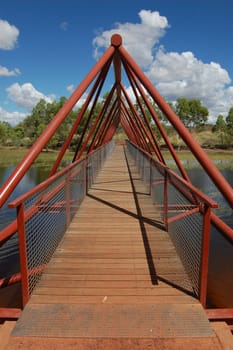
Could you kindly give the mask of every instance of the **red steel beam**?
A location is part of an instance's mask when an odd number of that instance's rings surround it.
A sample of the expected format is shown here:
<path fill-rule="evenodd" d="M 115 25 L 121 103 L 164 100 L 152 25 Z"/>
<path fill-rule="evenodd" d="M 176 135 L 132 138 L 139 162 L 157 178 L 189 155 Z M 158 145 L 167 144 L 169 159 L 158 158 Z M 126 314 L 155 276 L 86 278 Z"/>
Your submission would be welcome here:
<path fill-rule="evenodd" d="M 195 156 L 224 196 L 227 200 L 233 209 L 233 192 L 232 188 L 221 173 L 215 166 L 207 155 L 204 151 L 192 136 L 169 105 L 163 98 L 156 89 L 140 68 L 124 48 L 121 44 L 117 49 L 120 53 L 123 60 L 125 60 L 130 67 L 141 82 L 153 98 L 162 111 L 166 116 Z"/>
<path fill-rule="evenodd" d="M 95 129 L 95 133 L 94 135 L 88 151 L 88 153 L 92 151 L 95 145 L 96 141 L 98 137 L 99 130 L 101 130 L 103 129 L 105 113 L 109 104 L 112 99 L 114 92 L 116 88 L 116 84 L 114 84 L 109 94 L 108 95 L 103 107 L 99 114 L 99 123 L 97 123 L 94 128 L 94 124 L 93 127 L 93 133 Z M 97 125 L 98 124 L 98 127 Z"/>
<path fill-rule="evenodd" d="M 159 146 L 157 142 L 154 134 L 151 127 L 148 119 L 141 103 L 139 96 L 135 87 L 135 83 L 127 70 L 126 71 L 127 75 L 130 82 L 135 96 L 138 104 L 139 106 L 144 119 L 145 123 L 153 141 L 153 147 L 158 160 L 164 164 L 166 163 L 160 150 Z"/>
<path fill-rule="evenodd" d="M 137 112 L 134 105 L 132 103 L 123 85 L 121 85 L 122 90 L 124 94 L 128 104 L 135 117 L 135 118 L 138 122 L 144 133 L 147 139 L 148 139 L 153 150 L 159 159 L 160 161 L 164 163 L 163 159 L 161 159 L 160 154 L 161 153 L 158 153 L 157 149 L 153 141 L 153 140 L 147 130 L 145 126 Z"/>
<path fill-rule="evenodd" d="M 75 133 L 81 122 L 83 117 L 94 94 L 99 84 L 101 79 L 101 75 L 99 75 L 96 80 L 82 107 L 77 117 L 76 121 L 75 121 L 69 134 L 65 141 L 64 145 L 63 145 L 59 154 L 50 172 L 49 177 L 55 174 L 60 163 L 66 151 L 69 146 L 72 139 Z"/>
<path fill-rule="evenodd" d="M 120 121 L 119 113 L 117 112 L 113 117 L 111 124 L 107 131 L 105 136 L 104 137 L 103 142 L 104 144 L 110 142 L 112 139 L 116 131 Z"/>
<path fill-rule="evenodd" d="M 128 138 L 132 143 L 136 144 L 136 140 L 135 136 L 132 131 L 130 126 L 128 125 L 129 126 L 125 125 L 128 124 L 123 113 L 121 113 L 121 124 Z"/>
<path fill-rule="evenodd" d="M 135 129 L 132 124 L 132 122 L 128 117 L 123 109 L 121 109 L 121 123 L 123 126 L 126 133 L 127 135 L 127 130 L 131 135 L 131 140 L 133 139 L 135 143 L 135 144 L 140 145 L 143 150 L 143 146 L 139 137 L 138 138 Z"/>
<path fill-rule="evenodd" d="M 112 107 L 111 111 L 107 118 L 106 117 L 106 122 L 104 126 L 103 133 L 101 134 L 99 134 L 98 142 L 97 143 L 97 148 L 106 142 L 104 140 L 110 129 L 113 121 L 115 117 L 118 113 L 119 106 L 118 106 L 117 101 L 117 99 Z"/>
<path fill-rule="evenodd" d="M 85 123 L 84 129 L 82 133 L 76 149 L 75 154 L 73 158 L 73 162 L 74 161 L 78 158 L 78 153 L 82 145 L 83 140 L 91 120 L 92 115 L 93 117 L 94 110 L 98 101 L 99 96 L 103 86 L 106 76 L 110 66 L 110 59 L 105 65 L 99 75 L 100 77 L 100 79 L 98 87 L 96 87 L 97 92 L 96 93 L 91 109 L 87 119 Z"/>
<path fill-rule="evenodd" d="M 211 320 L 229 319 L 233 319 L 233 308 L 220 308 L 218 309 L 206 309 L 205 311 L 207 315 L 207 317 Z"/>
<path fill-rule="evenodd" d="M 140 94 L 144 101 L 157 127 L 167 146 L 183 178 L 190 182 L 189 176 L 188 175 L 181 162 L 176 153 L 176 152 L 169 139 L 166 132 L 163 127 L 153 107 L 147 97 L 144 91 L 137 80 L 136 76 L 135 75 L 130 68 L 125 63 L 125 68 L 129 75 L 132 77 L 135 84 L 140 93 Z"/>
<path fill-rule="evenodd" d="M 95 65 L 69 98 L 55 116 L 50 123 L 25 156 L 12 173 L 0 190 L 0 207 L 5 203 L 9 196 L 20 181 L 29 168 L 56 131 L 61 124 L 91 83 L 94 79 L 98 73 L 113 55 L 115 51 L 115 49 L 113 45 L 108 48 L 100 59 Z"/>
<path fill-rule="evenodd" d="M 148 153 L 151 153 L 149 146 L 147 143 L 145 136 L 143 133 L 142 129 L 140 128 L 140 124 L 138 118 L 137 119 L 133 113 L 133 110 L 131 110 L 132 116 L 129 111 L 125 105 L 125 104 L 122 100 L 122 105 L 124 108 L 124 110 L 128 120 L 132 122 L 130 123 L 133 123 L 133 129 L 134 127 L 136 134 L 137 132 L 137 137 L 140 138 L 142 146 L 143 145 L 143 150 L 147 150 Z"/>
<path fill-rule="evenodd" d="M 0 308 L 0 318 L 5 319 L 18 319 L 20 317 L 22 310 L 17 308 Z"/>

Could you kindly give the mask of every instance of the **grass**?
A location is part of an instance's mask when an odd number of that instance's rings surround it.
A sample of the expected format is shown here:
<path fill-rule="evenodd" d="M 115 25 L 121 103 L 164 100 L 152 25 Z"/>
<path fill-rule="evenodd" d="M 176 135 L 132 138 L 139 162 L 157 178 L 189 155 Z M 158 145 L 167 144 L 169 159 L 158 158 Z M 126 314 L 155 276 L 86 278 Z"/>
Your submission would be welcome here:
<path fill-rule="evenodd" d="M 28 150 L 24 148 L 0 148 L 0 167 L 6 167 L 13 166 L 19 163 L 19 162 L 24 156 Z M 220 168 L 228 168 L 233 169 L 233 150 L 215 150 L 206 150 L 206 152 L 210 158 L 214 161 L 219 161 L 216 165 Z M 35 166 L 42 167 L 51 167 L 58 155 L 58 151 L 49 151 L 47 152 L 42 152 L 39 156 L 34 163 Z M 192 162 L 196 160 L 192 153 L 186 150 L 177 150 L 177 153 L 181 161 L 185 161 L 189 163 L 188 166 L 193 166 Z M 72 161 L 73 152 L 66 152 L 66 153 L 62 162 L 63 164 L 68 161 Z M 170 152 L 164 149 L 162 152 L 166 160 L 172 159 Z"/>
<path fill-rule="evenodd" d="M 0 148 L 0 167 L 6 167 L 13 166 L 19 163 L 23 158 L 28 151 L 28 149 L 22 148 Z M 50 167 L 55 161 L 58 155 L 58 151 L 50 151 L 46 152 L 42 152 L 36 160 L 35 159 L 34 165 L 40 167 Z M 66 152 L 63 161 L 64 162 L 72 160 L 73 153 L 71 152 Z"/>

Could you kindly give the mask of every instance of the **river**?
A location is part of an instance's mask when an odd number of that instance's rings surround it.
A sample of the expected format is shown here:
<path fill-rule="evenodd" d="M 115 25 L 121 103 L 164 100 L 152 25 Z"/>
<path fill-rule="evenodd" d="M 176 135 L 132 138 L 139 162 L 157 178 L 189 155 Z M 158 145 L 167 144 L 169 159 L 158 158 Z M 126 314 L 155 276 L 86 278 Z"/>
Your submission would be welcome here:
<path fill-rule="evenodd" d="M 233 244 L 213 230 L 211 233 L 211 242 L 209 270 L 208 291 L 208 298 L 210 305 L 221 307 L 233 307 Z M 208 176 L 199 168 L 187 169 L 187 171 L 194 185 L 219 203 L 220 203 L 220 208 L 217 213 L 233 228 L 233 212 L 225 202 Z M 16 239 L 3 251 L 0 248 L 0 278 L 5 275 L 6 263 L 8 267 L 7 270 L 9 275 L 18 272 L 18 259 L 17 244 Z M 11 199 L 18 197 L 20 194 L 24 193 L 47 177 L 48 173 L 47 169 L 36 167 L 32 167 L 24 177 L 11 197 Z M 0 211 L 0 230 L 15 218 L 15 211 L 4 206 Z M 3 168 L 0 167 L 0 186 L 4 183 L 13 169 L 13 167 Z M 233 170 L 229 169 L 223 169 L 221 171 L 230 184 L 233 186 Z M 9 253 L 12 257 L 11 264 L 9 264 L 8 257 Z"/>

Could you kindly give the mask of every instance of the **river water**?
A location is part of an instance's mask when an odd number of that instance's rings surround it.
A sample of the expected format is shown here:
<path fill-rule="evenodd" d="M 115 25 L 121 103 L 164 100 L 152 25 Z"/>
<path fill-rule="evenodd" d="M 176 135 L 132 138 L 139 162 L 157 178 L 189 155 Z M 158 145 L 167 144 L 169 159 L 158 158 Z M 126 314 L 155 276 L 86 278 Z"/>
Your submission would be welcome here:
<path fill-rule="evenodd" d="M 209 305 L 221 307 L 233 307 L 233 244 L 213 230 L 211 233 L 211 240 L 210 259 L 209 270 L 208 293 Z M 202 169 L 198 168 L 192 168 L 187 171 L 194 185 L 219 203 L 220 203 L 220 209 L 218 209 L 217 214 L 223 218 L 226 223 L 233 227 L 233 212 L 222 198 L 221 194 L 219 193 L 214 185 L 207 175 L 203 173 Z M 18 197 L 20 194 L 24 193 L 37 184 L 41 182 L 47 177 L 48 173 L 47 169 L 36 167 L 32 167 L 24 177 L 11 197 L 11 199 Z M 3 256 L 0 248 L 0 277 L 5 277 L 6 263 L 8 267 L 7 270 L 9 275 L 18 272 L 18 261 L 17 242 L 13 242 L 4 252 Z M 5 205 L 0 211 L 0 230 L 3 228 L 15 218 L 15 210 L 9 210 Z M 13 167 L 3 168 L 0 167 L 0 186 L 4 183 L 13 170 Z M 233 186 L 233 170 L 227 169 L 221 170 L 221 171 L 230 184 Z M 9 255 L 12 257 L 11 264 L 8 263 Z"/>

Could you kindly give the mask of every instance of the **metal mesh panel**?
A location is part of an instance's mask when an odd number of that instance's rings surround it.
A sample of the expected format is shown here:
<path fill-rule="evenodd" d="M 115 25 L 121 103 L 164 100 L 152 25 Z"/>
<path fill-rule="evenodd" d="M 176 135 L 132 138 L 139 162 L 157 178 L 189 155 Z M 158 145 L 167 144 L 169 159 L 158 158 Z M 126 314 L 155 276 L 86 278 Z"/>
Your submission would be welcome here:
<path fill-rule="evenodd" d="M 143 179 L 148 179 L 148 176 L 144 174 L 146 167 L 150 166 L 151 196 L 157 210 L 159 211 L 162 222 L 168 222 L 168 232 L 192 284 L 194 292 L 199 296 L 199 281 L 201 261 L 202 247 L 203 215 L 199 212 L 193 212 L 192 210 L 200 207 L 200 202 L 185 184 L 158 162 L 154 161 L 150 163 L 145 154 L 128 143 L 130 153 L 134 157 L 136 165 Z M 167 185 L 167 197 L 165 200 L 165 189 Z"/>
<path fill-rule="evenodd" d="M 114 146 L 114 142 L 110 142 L 110 143 L 106 145 L 94 153 L 90 155 L 89 155 L 88 159 L 87 170 L 87 188 L 91 188 L 92 185 L 98 174 L 100 169 L 102 168 L 104 160 L 105 160 L 107 155 L 111 152 Z"/>
<path fill-rule="evenodd" d="M 179 255 L 182 261 L 186 271 L 192 283 L 193 289 L 198 297 L 199 293 L 199 285 L 200 265 L 201 261 L 202 239 L 202 216 L 200 213 L 196 213 L 173 222 L 168 225 L 168 232 Z"/>
<path fill-rule="evenodd" d="M 96 176 L 106 156 L 113 149 L 113 142 L 97 151 L 91 155 L 90 159 L 78 163 L 67 172 L 53 180 L 46 181 L 44 186 L 24 201 L 25 217 L 26 215 L 25 224 L 26 245 L 27 263 L 27 267 L 29 279 L 29 293 L 31 293 L 39 279 L 45 266 L 49 261 L 56 248 L 64 234 L 66 229 L 80 205 L 86 193 L 87 179 L 91 183 Z M 91 174 L 86 172 L 86 163 L 91 164 Z"/>
<path fill-rule="evenodd" d="M 27 258 L 27 264 L 29 276 L 29 291 L 31 292 L 35 286 L 42 272 L 44 266 L 47 264 L 61 239 L 66 229 L 68 221 L 68 214 L 72 218 L 80 203 L 83 197 L 84 188 L 83 179 L 80 181 L 83 175 L 83 165 L 78 163 L 78 166 L 73 169 L 72 172 L 64 175 L 52 183 L 44 190 L 29 198 L 25 203 L 25 208 L 28 210 L 33 207 L 34 214 L 30 215 L 30 219 L 25 223 Z"/>
<path fill-rule="evenodd" d="M 164 178 L 161 174 L 156 167 L 152 166 L 151 173 L 151 195 L 153 202 L 153 203 L 156 207 L 156 209 L 159 213 L 160 215 L 161 221 L 164 221 Z"/>

